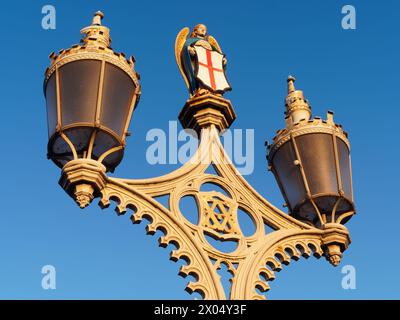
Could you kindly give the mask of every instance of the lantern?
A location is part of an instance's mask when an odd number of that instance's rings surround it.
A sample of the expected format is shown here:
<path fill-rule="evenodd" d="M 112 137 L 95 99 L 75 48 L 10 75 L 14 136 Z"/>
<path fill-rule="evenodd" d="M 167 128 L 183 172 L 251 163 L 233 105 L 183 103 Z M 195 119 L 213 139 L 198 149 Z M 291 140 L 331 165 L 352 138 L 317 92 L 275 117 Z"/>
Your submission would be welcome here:
<path fill-rule="evenodd" d="M 81 30 L 83 37 L 80 44 L 50 55 L 51 65 L 45 72 L 44 89 L 47 107 L 49 141 L 48 142 L 48 157 L 58 166 L 62 168 L 60 184 L 76 201 L 82 209 L 86 206 L 98 195 L 106 180 L 105 172 L 109 171 L 113 172 L 122 159 L 131 116 L 139 100 L 140 94 L 139 76 L 134 70 L 134 60 L 131 56 L 128 60 L 123 53 L 114 52 L 110 45 L 111 41 L 109 28 L 101 25 L 103 16 L 102 12 L 96 12 L 91 25 Z"/>
<path fill-rule="evenodd" d="M 294 88 L 294 77 L 288 77 L 288 95 L 286 99 L 286 128 L 279 131 L 269 148 L 268 159 L 270 167 L 279 185 L 291 215 L 299 219 L 310 222 L 317 226 L 327 223 L 344 223 L 355 213 L 353 197 L 349 139 L 340 125 L 333 123 L 333 112 L 328 112 L 327 121 L 317 117 L 311 120 L 311 110 L 308 102 L 304 98 L 303 92 Z"/>
<path fill-rule="evenodd" d="M 134 62 L 133 57 L 127 60 L 124 54 L 114 52 L 110 46 L 111 41 L 108 28 L 101 25 L 102 13 L 96 12 L 92 25 L 81 30 L 84 37 L 79 45 L 74 45 L 69 49 L 60 51 L 58 55 L 51 53 L 51 65 L 46 71 L 44 85 L 44 92 L 46 99 L 47 107 L 49 140 L 48 145 L 48 156 L 60 168 L 73 159 L 85 158 L 97 160 L 105 166 L 108 171 L 113 171 L 122 159 L 129 125 L 132 113 L 139 100 L 140 90 L 137 73 L 133 70 Z"/>

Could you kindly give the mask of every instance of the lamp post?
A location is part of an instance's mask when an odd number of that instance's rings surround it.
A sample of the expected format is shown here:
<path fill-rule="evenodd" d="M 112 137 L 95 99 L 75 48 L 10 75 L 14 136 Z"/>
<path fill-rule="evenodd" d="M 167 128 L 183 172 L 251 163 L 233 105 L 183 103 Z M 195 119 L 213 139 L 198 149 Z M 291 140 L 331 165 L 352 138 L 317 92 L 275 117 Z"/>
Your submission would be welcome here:
<path fill-rule="evenodd" d="M 50 55 L 51 63 L 45 74 L 44 90 L 47 104 L 49 137 L 48 157 L 62 169 L 59 185 L 83 208 L 95 198 L 100 198 L 100 207 L 105 208 L 115 201 L 117 214 L 125 214 L 128 210 L 132 212 L 131 219 L 133 223 L 140 223 L 144 217 L 151 221 L 146 228 L 148 235 L 160 230 L 165 234 L 158 239 L 161 248 L 173 243 L 177 248 L 171 251 L 171 261 L 182 259 L 188 264 L 182 266 L 179 273 L 182 277 L 193 275 L 197 281 L 187 283 L 186 291 L 197 292 L 205 299 L 263 299 L 256 289 L 265 292 L 269 289 L 268 283 L 283 266 L 301 257 L 324 256 L 335 266 L 350 243 L 349 233 L 343 225 L 354 212 L 348 138 L 339 125 L 334 124 L 331 112 L 326 121 L 316 118 L 310 121 L 311 112 L 302 92 L 294 89 L 293 78 L 288 79 L 288 96 L 286 100 L 286 129 L 280 130 L 269 148 L 268 159 L 269 165 L 277 180 L 289 209 L 289 215 L 275 207 L 253 189 L 230 161 L 220 141 L 220 134 L 232 124 L 236 117 L 232 104 L 222 94 L 231 89 L 224 72 L 227 62 L 217 41 L 208 35 L 204 25 L 197 25 L 190 34 L 188 28 L 183 28 L 177 37 L 175 47 L 176 61 L 191 95 L 178 117 L 183 127 L 196 130 L 200 136 L 198 149 L 193 159 L 177 170 L 160 177 L 138 180 L 108 177 L 106 171 L 113 171 L 122 159 L 129 122 L 140 95 L 139 77 L 134 70 L 134 59 L 114 52 L 110 45 L 109 29 L 101 25 L 102 13 L 96 12 L 92 25 L 81 30 L 84 36 L 80 44 Z M 189 195 L 196 199 L 199 221 L 195 225 L 184 218 L 179 205 L 182 198 Z M 256 225 L 252 236 L 244 236 L 237 217 L 238 209 L 245 211 Z M 220 241 L 235 241 L 238 248 L 229 253 L 219 251 L 208 242 L 206 235 Z M 223 263 L 232 275 L 229 296 L 225 294 L 218 272 Z M 207 183 L 222 188 L 226 193 L 201 191 L 201 186 Z M 159 196 L 168 196 L 168 206 L 156 201 Z M 217 174 L 206 173 L 212 165 Z M 266 233 L 265 224 L 275 231 Z"/>

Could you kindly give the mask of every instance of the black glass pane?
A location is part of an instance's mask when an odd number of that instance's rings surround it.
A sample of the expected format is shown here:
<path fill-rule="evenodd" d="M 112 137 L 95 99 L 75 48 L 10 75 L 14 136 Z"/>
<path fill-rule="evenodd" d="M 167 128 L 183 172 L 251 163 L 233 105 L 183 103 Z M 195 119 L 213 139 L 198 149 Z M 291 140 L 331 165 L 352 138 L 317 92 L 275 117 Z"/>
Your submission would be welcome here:
<path fill-rule="evenodd" d="M 337 194 L 338 190 L 335 159 L 334 154 L 333 140 L 331 135 L 320 133 L 313 133 L 299 136 L 295 138 L 298 148 L 302 165 L 304 169 L 306 178 L 312 195 L 324 193 Z"/>
<path fill-rule="evenodd" d="M 93 148 L 93 157 L 94 159 L 98 159 L 103 153 L 117 146 L 119 146 L 119 142 L 113 136 L 108 133 L 101 131 L 99 131 L 96 135 L 96 137 Z"/>
<path fill-rule="evenodd" d="M 129 76 L 122 70 L 112 64 L 106 63 L 105 69 L 103 93 L 101 112 L 101 124 L 109 128 L 119 135 L 122 135 L 128 115 L 135 87 L 133 82 Z"/>
<path fill-rule="evenodd" d="M 339 163 L 341 175 L 342 185 L 345 196 L 347 199 L 352 200 L 351 184 L 350 161 L 349 154 L 349 150 L 347 146 L 344 141 L 343 141 L 339 138 L 337 138 L 337 144 Z"/>
<path fill-rule="evenodd" d="M 46 86 L 46 100 L 47 110 L 48 128 L 48 132 L 50 138 L 54 133 L 56 128 L 57 122 L 57 104 L 56 83 L 56 76 L 55 71 L 49 79 Z"/>
<path fill-rule="evenodd" d="M 91 127 L 76 127 L 78 128 L 73 128 L 69 129 L 65 132 L 67 136 L 70 140 L 74 146 L 78 154 L 82 154 L 86 151 L 87 152 L 89 144 L 90 139 L 92 134 L 95 129 Z"/>
<path fill-rule="evenodd" d="M 316 212 L 314 205 L 310 202 L 312 201 L 307 200 L 307 201 L 303 203 L 299 206 L 295 212 L 298 216 L 309 221 L 316 222 L 318 218 L 317 210 Z"/>
<path fill-rule="evenodd" d="M 291 141 L 290 141 L 283 144 L 278 150 L 275 154 L 272 161 L 277 175 L 281 183 L 289 202 L 290 207 L 293 208 L 297 206 L 301 202 L 305 201 L 306 195 L 304 185 L 299 167 L 294 164 L 296 158 L 294 150 Z"/>
<path fill-rule="evenodd" d="M 67 63 L 59 69 L 60 90 L 62 121 L 63 126 L 79 122 L 83 122 L 94 123 L 97 103 L 97 98 L 99 87 L 99 82 L 101 61 L 95 60 L 81 60 Z"/>

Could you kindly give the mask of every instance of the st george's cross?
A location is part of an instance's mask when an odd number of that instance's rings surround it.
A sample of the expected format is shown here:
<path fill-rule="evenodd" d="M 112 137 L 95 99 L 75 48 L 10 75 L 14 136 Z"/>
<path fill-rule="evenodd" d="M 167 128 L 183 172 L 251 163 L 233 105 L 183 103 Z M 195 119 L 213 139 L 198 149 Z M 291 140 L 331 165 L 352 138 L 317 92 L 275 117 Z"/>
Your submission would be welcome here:
<path fill-rule="evenodd" d="M 208 50 L 202 46 L 198 46 L 194 46 L 196 51 L 198 63 L 196 74 L 196 78 L 202 82 L 205 85 L 214 91 L 223 92 L 231 89 L 231 88 L 225 76 L 225 72 L 223 66 L 223 54 L 216 51 Z"/>

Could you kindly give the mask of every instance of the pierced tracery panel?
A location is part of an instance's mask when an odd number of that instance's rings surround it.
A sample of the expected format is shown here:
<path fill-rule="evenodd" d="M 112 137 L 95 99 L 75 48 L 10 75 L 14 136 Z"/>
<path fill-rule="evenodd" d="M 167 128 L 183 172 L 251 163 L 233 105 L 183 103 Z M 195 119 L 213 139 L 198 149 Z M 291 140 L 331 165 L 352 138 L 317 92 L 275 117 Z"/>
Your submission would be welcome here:
<path fill-rule="evenodd" d="M 273 206 L 257 193 L 240 175 L 225 153 L 216 128 L 209 128 L 202 136 L 201 143 L 195 157 L 196 161 L 190 161 L 182 167 L 174 172 L 158 178 L 142 180 L 133 180 L 109 178 L 109 182 L 103 191 L 102 204 L 107 206 L 111 198 L 118 201 L 117 211 L 122 212 L 128 207 L 134 207 L 136 211 L 131 220 L 136 224 L 146 217 L 151 221 L 146 228 L 148 234 L 154 234 L 157 229 L 166 234 L 159 239 L 160 246 L 165 247 L 171 242 L 179 248 L 171 252 L 171 260 L 184 259 L 188 265 L 182 266 L 179 274 L 183 276 L 192 275 L 198 280 L 188 284 L 186 291 L 200 293 L 205 299 L 222 299 L 226 298 L 218 273 L 222 264 L 226 265 L 231 275 L 232 290 L 230 294 L 230 298 L 237 298 L 234 291 L 240 278 L 238 271 L 248 267 L 249 263 L 254 260 L 268 243 L 281 229 L 297 231 L 310 229 L 310 227 L 288 216 Z M 180 207 L 181 200 L 189 196 L 194 198 L 197 218 L 191 221 L 185 217 L 185 208 Z M 238 218 L 238 211 L 244 211 L 254 226 L 254 230 L 250 236 L 245 236 Z M 233 250 L 225 252 L 209 241 L 210 237 L 218 242 L 234 241 L 238 244 Z M 266 224 L 275 232 L 266 233 Z M 259 277 L 254 287 L 261 285 Z M 211 165 L 214 169 L 211 174 L 209 169 Z"/>

